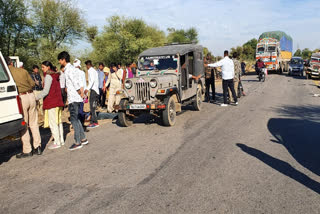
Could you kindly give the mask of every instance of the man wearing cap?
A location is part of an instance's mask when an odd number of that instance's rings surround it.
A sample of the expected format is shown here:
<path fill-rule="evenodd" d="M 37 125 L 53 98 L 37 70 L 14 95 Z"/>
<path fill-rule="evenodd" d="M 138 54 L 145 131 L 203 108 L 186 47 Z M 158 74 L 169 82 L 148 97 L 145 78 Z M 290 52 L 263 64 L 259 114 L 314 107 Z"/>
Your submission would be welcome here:
<path fill-rule="evenodd" d="M 33 154 L 31 142 L 30 138 L 29 129 L 31 130 L 33 138 L 33 146 L 36 154 L 40 155 L 42 154 L 41 145 L 41 140 L 38 123 L 38 115 L 37 111 L 36 100 L 33 90 L 35 83 L 29 74 L 25 69 L 21 68 L 15 68 L 10 58 L 6 58 L 7 64 L 16 83 L 21 101 L 22 106 L 23 110 L 24 119 L 27 125 L 26 129 L 20 133 L 23 149 L 22 153 L 16 155 L 17 158 L 22 158 L 31 157 Z"/>
<path fill-rule="evenodd" d="M 97 71 L 93 68 L 91 60 L 87 60 L 85 63 L 88 71 L 88 76 L 89 82 L 86 88 L 85 93 L 86 95 L 89 90 L 90 90 L 90 97 L 89 99 L 91 116 L 90 125 L 89 123 L 88 128 L 94 128 L 99 127 L 96 111 L 97 104 L 99 97 L 99 80 Z"/>
<path fill-rule="evenodd" d="M 76 73 L 80 76 L 80 93 L 83 94 L 86 87 L 86 79 L 85 72 L 80 69 L 81 67 L 81 61 L 79 59 L 75 59 L 73 65 L 75 68 Z M 85 125 L 84 127 L 85 117 L 84 106 L 84 102 L 82 102 L 80 103 L 79 112 L 79 119 L 84 129 L 85 131 L 86 129 Z"/>

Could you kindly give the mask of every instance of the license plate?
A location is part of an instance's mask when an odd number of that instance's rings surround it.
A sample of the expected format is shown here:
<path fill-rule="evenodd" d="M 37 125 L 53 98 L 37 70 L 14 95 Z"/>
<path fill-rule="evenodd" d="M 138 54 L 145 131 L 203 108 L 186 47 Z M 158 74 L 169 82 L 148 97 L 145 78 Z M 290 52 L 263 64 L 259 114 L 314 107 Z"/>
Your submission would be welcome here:
<path fill-rule="evenodd" d="M 146 109 L 146 104 L 131 104 L 130 107 L 130 109 L 137 110 L 141 110 Z"/>
<path fill-rule="evenodd" d="M 318 75 L 320 74 L 316 72 L 312 72 L 312 75 Z"/>

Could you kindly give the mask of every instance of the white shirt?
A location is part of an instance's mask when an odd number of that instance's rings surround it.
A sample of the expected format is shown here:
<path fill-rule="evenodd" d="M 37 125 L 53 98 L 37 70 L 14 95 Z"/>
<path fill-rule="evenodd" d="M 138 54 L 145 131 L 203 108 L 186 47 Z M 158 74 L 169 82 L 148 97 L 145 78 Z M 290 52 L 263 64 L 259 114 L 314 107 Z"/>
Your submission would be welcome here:
<path fill-rule="evenodd" d="M 74 66 L 69 63 L 65 66 L 65 72 L 67 92 L 67 97 L 69 105 L 70 104 L 76 102 L 83 102 L 83 100 L 77 91 L 81 88 L 82 83 L 81 82 L 81 77 L 74 67 Z"/>
<path fill-rule="evenodd" d="M 233 60 L 232 60 L 227 56 L 221 60 L 213 64 L 208 64 L 208 67 L 221 67 L 222 71 L 222 79 L 225 80 L 229 80 L 234 78 L 234 65 Z"/>
<path fill-rule="evenodd" d="M 83 87 L 84 91 L 86 88 L 86 84 L 87 86 L 85 72 L 79 69 L 80 68 L 75 68 L 77 73 L 78 73 L 79 76 L 80 74 L 80 86 Z"/>
<path fill-rule="evenodd" d="M 88 75 L 89 83 L 86 89 L 89 90 L 94 90 L 98 95 L 99 93 L 99 79 L 97 71 L 92 67 L 88 70 Z"/>
<path fill-rule="evenodd" d="M 60 75 L 59 79 L 60 85 L 61 88 L 65 88 L 66 82 L 66 78 L 64 72 L 61 72 Z"/>

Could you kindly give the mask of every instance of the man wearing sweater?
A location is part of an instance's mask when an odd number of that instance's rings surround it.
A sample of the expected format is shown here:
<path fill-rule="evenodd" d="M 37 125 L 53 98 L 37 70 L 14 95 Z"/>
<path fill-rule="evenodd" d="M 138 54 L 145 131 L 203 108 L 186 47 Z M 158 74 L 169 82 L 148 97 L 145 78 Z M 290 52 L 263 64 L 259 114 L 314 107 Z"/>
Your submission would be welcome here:
<path fill-rule="evenodd" d="M 213 64 L 208 64 L 208 67 L 221 67 L 222 71 L 222 75 L 223 83 L 222 81 L 223 87 L 223 91 L 224 103 L 220 105 L 223 106 L 228 106 L 227 99 L 228 88 L 230 88 L 235 104 L 236 105 L 238 105 L 237 97 L 235 92 L 233 78 L 234 80 L 234 64 L 232 60 L 230 59 L 228 55 L 229 55 L 228 50 L 224 51 L 224 58 L 221 60 Z"/>

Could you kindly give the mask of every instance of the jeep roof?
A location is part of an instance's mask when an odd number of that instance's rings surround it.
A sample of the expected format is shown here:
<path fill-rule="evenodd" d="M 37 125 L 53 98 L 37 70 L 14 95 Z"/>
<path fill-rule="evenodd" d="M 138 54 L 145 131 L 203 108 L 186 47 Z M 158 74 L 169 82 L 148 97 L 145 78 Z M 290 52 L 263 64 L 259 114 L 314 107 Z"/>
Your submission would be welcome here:
<path fill-rule="evenodd" d="M 320 52 L 316 53 L 313 53 L 311 57 L 320 58 Z"/>
<path fill-rule="evenodd" d="M 177 45 L 170 45 L 159 47 L 153 48 L 146 50 L 139 55 L 139 57 L 148 56 L 157 56 L 170 55 L 174 55 L 178 54 L 183 55 L 189 52 L 191 52 L 195 51 L 202 52 L 203 51 L 203 47 L 201 45 L 189 44 L 179 44 Z"/>

